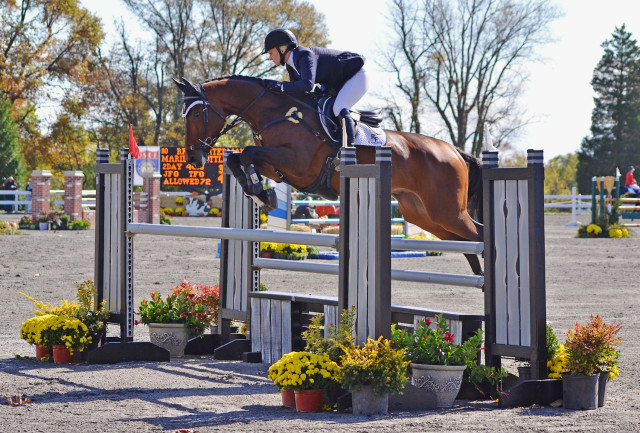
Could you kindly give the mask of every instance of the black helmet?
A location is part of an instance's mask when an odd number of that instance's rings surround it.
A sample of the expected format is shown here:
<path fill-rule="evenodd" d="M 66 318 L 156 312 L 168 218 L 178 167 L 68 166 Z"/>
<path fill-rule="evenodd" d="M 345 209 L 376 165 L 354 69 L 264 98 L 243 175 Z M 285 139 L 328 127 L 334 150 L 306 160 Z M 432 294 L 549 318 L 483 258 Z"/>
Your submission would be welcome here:
<path fill-rule="evenodd" d="M 295 48 L 297 45 L 297 40 L 294 34 L 290 31 L 282 28 L 278 28 L 273 30 L 269 32 L 265 38 L 264 45 L 264 50 L 263 54 L 268 52 L 270 49 L 284 45 L 288 46 L 288 49 Z"/>

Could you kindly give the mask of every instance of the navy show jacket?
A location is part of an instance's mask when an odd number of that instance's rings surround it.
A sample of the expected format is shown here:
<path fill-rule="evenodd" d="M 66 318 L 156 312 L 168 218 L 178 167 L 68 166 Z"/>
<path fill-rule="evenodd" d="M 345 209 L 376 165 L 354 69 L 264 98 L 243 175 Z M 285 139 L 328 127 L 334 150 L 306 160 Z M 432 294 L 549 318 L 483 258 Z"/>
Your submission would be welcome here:
<path fill-rule="evenodd" d="M 296 93 L 311 91 L 316 83 L 325 85 L 327 90 L 338 92 L 347 81 L 361 69 L 365 61 L 364 55 L 317 47 L 305 47 L 299 46 L 291 52 L 297 71 L 286 63 L 286 68 L 290 78 L 291 82 L 283 82 L 283 91 Z"/>

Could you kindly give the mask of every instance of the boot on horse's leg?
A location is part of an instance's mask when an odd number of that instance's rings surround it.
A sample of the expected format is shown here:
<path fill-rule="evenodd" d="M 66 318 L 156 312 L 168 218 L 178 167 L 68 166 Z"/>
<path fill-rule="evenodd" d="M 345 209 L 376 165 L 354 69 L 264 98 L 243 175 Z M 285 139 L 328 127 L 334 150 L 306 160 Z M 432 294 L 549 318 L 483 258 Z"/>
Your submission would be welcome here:
<path fill-rule="evenodd" d="M 231 154 L 227 159 L 226 163 L 229 168 L 234 176 L 241 187 L 245 195 L 249 196 L 253 195 L 251 191 L 247 180 L 247 176 L 241 166 L 240 161 L 237 154 Z"/>
<path fill-rule="evenodd" d="M 355 125 L 350 113 L 349 109 L 343 108 L 339 114 L 339 116 L 343 130 L 346 135 L 346 146 L 353 147 L 355 144 Z"/>

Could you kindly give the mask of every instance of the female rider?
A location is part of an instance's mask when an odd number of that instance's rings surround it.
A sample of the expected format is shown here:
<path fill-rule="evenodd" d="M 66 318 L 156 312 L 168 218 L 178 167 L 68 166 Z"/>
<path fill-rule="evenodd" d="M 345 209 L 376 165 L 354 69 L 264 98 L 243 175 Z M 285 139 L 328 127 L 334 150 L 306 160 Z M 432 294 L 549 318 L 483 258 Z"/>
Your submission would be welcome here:
<path fill-rule="evenodd" d="M 355 136 L 354 124 L 349 111 L 367 92 L 369 84 L 368 76 L 364 67 L 365 59 L 362 55 L 317 47 L 308 47 L 298 46 L 297 40 L 293 33 L 286 29 L 279 28 L 271 31 L 267 35 L 264 42 L 264 53 L 268 53 L 270 58 L 276 66 L 285 65 L 290 78 L 290 82 L 278 82 L 275 88 L 283 92 L 295 93 L 312 91 L 316 84 L 320 84 L 324 90 L 332 90 L 337 94 L 332 111 L 336 117 L 344 121 L 344 126 L 347 136 L 347 145 L 354 146 Z"/>

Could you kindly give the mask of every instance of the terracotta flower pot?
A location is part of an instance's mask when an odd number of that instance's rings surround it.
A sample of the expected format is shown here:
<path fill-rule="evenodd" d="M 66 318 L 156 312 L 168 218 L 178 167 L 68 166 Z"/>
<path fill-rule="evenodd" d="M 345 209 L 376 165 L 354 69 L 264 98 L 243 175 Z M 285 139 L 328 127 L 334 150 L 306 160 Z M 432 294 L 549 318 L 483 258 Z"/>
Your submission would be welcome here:
<path fill-rule="evenodd" d="M 295 400 L 296 410 L 299 412 L 320 412 L 322 409 L 324 390 L 320 389 L 321 390 L 313 390 L 295 391 Z"/>
<path fill-rule="evenodd" d="M 283 406 L 288 407 L 296 407 L 295 393 L 294 390 L 288 390 L 282 389 L 281 392 L 282 398 L 282 402 Z"/>
<path fill-rule="evenodd" d="M 71 363 L 74 361 L 74 355 L 71 354 L 68 348 L 64 345 L 53 345 L 53 353 L 54 363 L 58 364 Z"/>
<path fill-rule="evenodd" d="M 35 348 L 35 355 L 38 360 L 40 360 L 46 356 L 48 355 L 52 356 L 53 355 L 53 351 L 52 347 L 48 347 L 36 345 Z"/>

